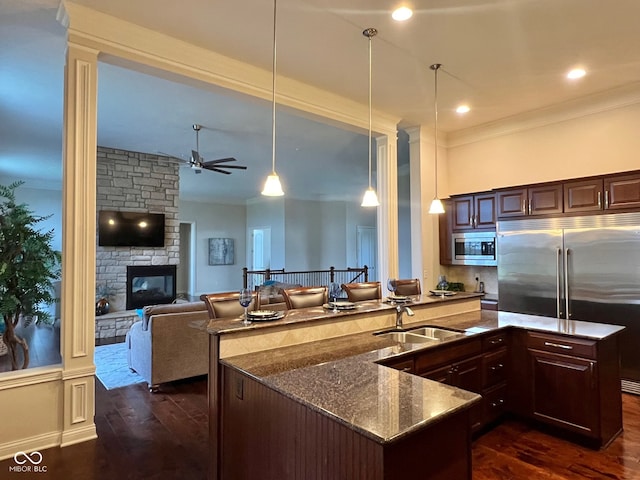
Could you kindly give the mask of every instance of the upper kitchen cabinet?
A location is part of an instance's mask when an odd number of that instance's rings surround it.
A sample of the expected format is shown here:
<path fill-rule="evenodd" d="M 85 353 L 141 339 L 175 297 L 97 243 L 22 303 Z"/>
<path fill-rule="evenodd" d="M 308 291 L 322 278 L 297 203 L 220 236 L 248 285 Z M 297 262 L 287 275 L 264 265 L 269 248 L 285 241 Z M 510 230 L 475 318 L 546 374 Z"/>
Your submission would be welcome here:
<path fill-rule="evenodd" d="M 605 194 L 604 203 L 604 208 L 609 210 L 618 209 L 636 209 L 640 207 L 640 172 L 635 174 L 608 176 L 604 178 L 604 190 Z"/>
<path fill-rule="evenodd" d="M 439 225 L 439 243 L 440 265 L 451 265 L 453 257 L 452 246 L 452 230 L 453 216 L 452 202 L 449 198 L 442 201 L 446 213 L 438 215 Z"/>
<path fill-rule="evenodd" d="M 640 207 L 640 174 L 630 174 L 616 175 L 564 182 L 564 213 L 610 210 L 635 209 Z"/>
<path fill-rule="evenodd" d="M 455 196 L 451 198 L 453 211 L 452 220 L 452 227 L 453 231 L 463 231 L 477 229 L 491 230 L 496 228 L 496 198 L 494 193 L 482 193 L 478 194 L 459 196 Z"/>
<path fill-rule="evenodd" d="M 562 184 L 558 183 L 544 184 L 528 187 L 517 188 L 498 190 L 496 195 L 497 203 L 497 216 L 499 219 L 532 215 L 538 215 L 557 214 L 563 212 L 563 191 Z"/>
<path fill-rule="evenodd" d="M 593 179 L 572 181 L 564 183 L 564 212 L 580 212 L 597 211 L 603 209 L 603 199 L 604 183 L 602 178 L 597 178 Z"/>

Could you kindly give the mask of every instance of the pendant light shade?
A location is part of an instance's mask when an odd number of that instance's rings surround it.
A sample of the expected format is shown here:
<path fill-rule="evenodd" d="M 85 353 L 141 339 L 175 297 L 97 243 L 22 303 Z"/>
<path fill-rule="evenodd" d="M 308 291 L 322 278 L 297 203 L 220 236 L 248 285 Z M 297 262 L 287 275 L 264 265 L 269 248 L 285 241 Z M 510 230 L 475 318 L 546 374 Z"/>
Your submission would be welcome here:
<path fill-rule="evenodd" d="M 277 14 L 277 0 L 274 0 L 273 21 L 273 54 L 272 77 L 272 169 L 265 182 L 264 187 L 261 193 L 266 196 L 280 196 L 284 195 L 280 180 L 275 168 L 276 152 L 276 67 L 277 63 L 276 34 L 277 30 L 276 26 Z"/>
<path fill-rule="evenodd" d="M 441 201 L 438 197 L 437 187 L 438 179 L 437 180 L 438 172 L 438 105 L 438 71 L 442 65 L 440 64 L 434 64 L 429 67 L 434 71 L 435 78 L 434 87 L 434 108 L 435 122 L 434 131 L 435 129 L 434 138 L 434 162 L 435 168 L 434 177 L 435 189 L 434 198 L 429 209 L 429 214 L 440 214 L 444 213 L 444 207 Z"/>
<path fill-rule="evenodd" d="M 369 41 L 369 46 L 368 50 L 369 54 L 369 74 L 368 97 L 369 118 L 368 121 L 368 188 L 365 192 L 361 205 L 364 207 L 375 207 L 380 206 L 376 192 L 372 186 L 372 153 L 371 149 L 372 139 L 372 102 L 371 98 L 372 86 L 372 38 L 379 32 L 374 28 L 368 28 L 363 31 L 363 35 L 367 37 Z"/>

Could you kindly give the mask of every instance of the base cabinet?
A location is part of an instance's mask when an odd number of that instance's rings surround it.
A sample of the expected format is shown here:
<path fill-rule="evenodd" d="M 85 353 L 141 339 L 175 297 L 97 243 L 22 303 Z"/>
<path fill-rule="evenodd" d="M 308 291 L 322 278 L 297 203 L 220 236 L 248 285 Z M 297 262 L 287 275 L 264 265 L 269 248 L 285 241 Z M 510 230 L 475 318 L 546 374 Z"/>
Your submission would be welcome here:
<path fill-rule="evenodd" d="M 598 341 L 568 336 L 534 332 L 527 332 L 525 343 L 528 365 L 525 366 L 524 375 L 528 380 L 520 384 L 526 390 L 520 398 L 527 403 L 520 411 L 525 411 L 531 418 L 580 436 L 585 439 L 590 446 L 601 447 L 606 445 L 622 431 L 622 406 L 621 402 L 618 336 L 616 335 Z"/>
<path fill-rule="evenodd" d="M 592 360 L 529 349 L 532 373 L 533 418 L 582 434 L 593 436 L 598 434 L 598 392 L 597 385 L 596 362 Z"/>

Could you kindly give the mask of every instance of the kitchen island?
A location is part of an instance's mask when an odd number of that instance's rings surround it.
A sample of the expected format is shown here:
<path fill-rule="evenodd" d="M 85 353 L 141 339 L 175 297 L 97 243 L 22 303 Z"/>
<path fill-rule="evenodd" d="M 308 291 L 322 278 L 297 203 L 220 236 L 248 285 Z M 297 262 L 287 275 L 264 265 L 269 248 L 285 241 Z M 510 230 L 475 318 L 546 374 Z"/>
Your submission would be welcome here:
<path fill-rule="evenodd" d="M 616 337 L 613 326 L 602 327 L 539 317 L 480 311 L 480 295 L 460 294 L 446 298 L 424 296 L 414 300 L 411 306 L 415 314 L 405 328 L 428 323 L 467 331 L 453 339 L 416 344 L 400 342 L 383 335 L 371 335 L 375 331 L 395 328 L 397 315 L 396 307 L 382 302 L 363 302 L 356 311 L 335 313 L 317 308 L 291 310 L 283 319 L 244 326 L 237 318 L 209 322 L 208 330 L 211 334 L 210 407 L 210 430 L 212 450 L 211 479 L 275 478 L 399 478 L 411 474 L 433 478 L 471 478 L 470 451 L 473 412 L 483 399 L 476 393 L 427 379 L 415 366 L 424 365 L 424 356 L 441 357 L 444 343 L 481 363 L 484 356 L 469 349 L 481 347 L 486 335 L 512 327 L 559 333 L 597 337 L 598 341 Z M 486 356 L 494 355 L 501 350 L 491 350 Z"/>

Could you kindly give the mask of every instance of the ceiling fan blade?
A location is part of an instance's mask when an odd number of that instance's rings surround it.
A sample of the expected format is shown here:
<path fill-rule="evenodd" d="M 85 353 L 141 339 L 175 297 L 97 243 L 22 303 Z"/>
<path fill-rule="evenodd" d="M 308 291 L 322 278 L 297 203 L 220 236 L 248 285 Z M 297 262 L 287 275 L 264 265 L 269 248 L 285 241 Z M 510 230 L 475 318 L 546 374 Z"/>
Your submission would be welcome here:
<path fill-rule="evenodd" d="M 238 161 L 236 159 L 232 157 L 228 157 L 228 158 L 217 159 L 215 160 L 211 160 L 203 162 L 203 166 L 204 165 L 210 166 L 222 163 Z"/>
<path fill-rule="evenodd" d="M 246 170 L 247 168 L 247 166 L 237 165 L 214 165 L 212 166 L 206 166 L 203 168 L 210 168 L 214 167 L 222 169 L 239 169 Z"/>
<path fill-rule="evenodd" d="M 199 154 L 196 150 L 192 150 L 192 162 L 199 165 L 202 164 L 202 160 Z"/>
<path fill-rule="evenodd" d="M 210 171 L 214 171 L 215 172 L 224 174 L 228 175 L 232 173 L 212 166 L 206 167 L 206 166 L 202 168 L 204 168 Z"/>

